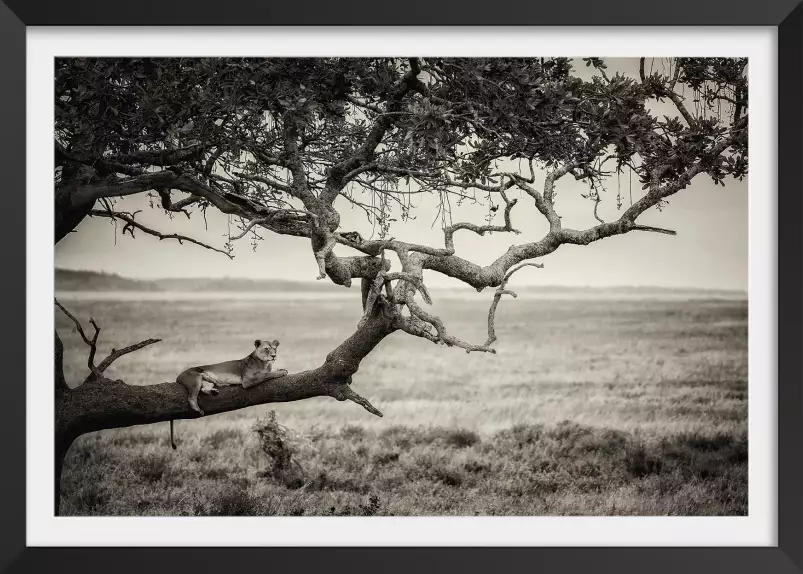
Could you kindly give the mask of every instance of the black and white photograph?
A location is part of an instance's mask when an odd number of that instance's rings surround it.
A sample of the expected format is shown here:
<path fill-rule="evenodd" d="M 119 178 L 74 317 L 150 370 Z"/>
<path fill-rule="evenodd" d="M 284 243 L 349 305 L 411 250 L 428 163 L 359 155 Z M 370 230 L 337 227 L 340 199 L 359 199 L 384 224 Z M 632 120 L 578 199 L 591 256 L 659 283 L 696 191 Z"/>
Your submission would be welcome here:
<path fill-rule="evenodd" d="M 54 516 L 292 516 L 296 517 L 521 516 L 747 516 L 748 507 L 748 387 L 759 382 L 748 380 L 748 185 L 749 67 L 748 57 L 605 57 L 583 57 L 386 57 L 56 57 L 54 69 L 55 211 Z"/>

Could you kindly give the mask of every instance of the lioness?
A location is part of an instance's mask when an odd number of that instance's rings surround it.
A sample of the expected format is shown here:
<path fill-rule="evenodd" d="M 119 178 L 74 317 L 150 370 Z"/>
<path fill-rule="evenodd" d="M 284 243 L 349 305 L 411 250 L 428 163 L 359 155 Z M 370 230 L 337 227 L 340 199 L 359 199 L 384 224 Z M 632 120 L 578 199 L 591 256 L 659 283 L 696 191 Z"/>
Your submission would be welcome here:
<path fill-rule="evenodd" d="M 267 380 L 281 377 L 287 375 L 288 371 L 284 369 L 272 371 L 273 363 L 276 357 L 279 341 L 265 342 L 259 339 L 254 342 L 255 348 L 251 354 L 242 359 L 223 362 L 216 364 L 193 367 L 186 370 L 177 377 L 176 382 L 180 384 L 187 390 L 190 407 L 201 415 L 205 415 L 198 404 L 199 392 L 208 395 L 216 395 L 220 393 L 218 387 L 239 385 L 245 388 L 249 388 Z M 171 447 L 175 449 L 173 429 L 173 419 L 170 424 Z"/>
<path fill-rule="evenodd" d="M 197 401 L 199 393 L 210 395 L 217 395 L 220 390 L 216 387 L 239 385 L 246 389 L 266 380 L 281 377 L 287 375 L 287 370 L 283 369 L 273 372 L 272 368 L 280 341 L 265 342 L 256 339 L 254 352 L 242 359 L 229 361 L 216 364 L 189 368 L 180 374 L 175 380 L 187 390 L 189 403 L 192 409 L 203 415 Z"/>

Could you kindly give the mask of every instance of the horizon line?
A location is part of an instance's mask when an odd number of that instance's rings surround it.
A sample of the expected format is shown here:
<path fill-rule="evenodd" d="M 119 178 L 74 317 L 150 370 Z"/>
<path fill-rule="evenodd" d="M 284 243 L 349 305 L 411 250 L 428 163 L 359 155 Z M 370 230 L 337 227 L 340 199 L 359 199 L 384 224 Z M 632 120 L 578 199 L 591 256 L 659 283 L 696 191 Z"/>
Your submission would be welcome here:
<path fill-rule="evenodd" d="M 315 279 L 260 278 L 237 276 L 224 276 L 184 277 L 168 276 L 149 278 L 140 278 L 123 275 L 117 273 L 90 269 L 81 269 L 55 266 L 53 271 L 63 271 L 83 273 L 93 273 L 103 275 L 112 276 L 131 281 L 148 282 L 168 281 L 172 280 L 191 281 L 231 280 L 236 281 L 287 283 L 304 283 L 312 285 L 325 285 Z M 622 289 L 684 291 L 723 292 L 748 295 L 748 289 L 721 287 L 681 286 L 618 284 L 603 285 L 557 284 L 522 284 L 517 288 L 538 288 L 551 289 L 555 288 L 570 289 Z M 457 286 L 433 286 L 428 288 L 433 290 L 446 289 L 455 290 L 461 287 Z"/>

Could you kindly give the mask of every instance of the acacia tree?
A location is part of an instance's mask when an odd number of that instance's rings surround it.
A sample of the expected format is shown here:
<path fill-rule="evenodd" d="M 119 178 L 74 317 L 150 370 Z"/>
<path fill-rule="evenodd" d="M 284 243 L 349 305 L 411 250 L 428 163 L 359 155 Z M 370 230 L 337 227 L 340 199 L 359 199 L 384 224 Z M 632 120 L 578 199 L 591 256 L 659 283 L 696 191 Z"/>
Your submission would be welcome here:
<path fill-rule="evenodd" d="M 675 233 L 637 223 L 638 216 L 684 188 L 700 173 L 719 181 L 746 175 L 748 107 L 746 59 L 674 59 L 660 72 L 647 72 L 641 58 L 639 78 L 608 74 L 601 58 L 584 59 L 596 72 L 589 82 L 575 76 L 567 59 L 346 59 L 216 59 L 63 59 L 56 62 L 55 121 L 55 241 L 60 241 L 88 216 L 120 220 L 125 231 L 192 243 L 233 258 L 236 240 L 260 241 L 271 233 L 295 236 L 308 243 L 322 278 L 347 287 L 359 278 L 363 317 L 353 334 L 330 352 L 316 368 L 267 381 L 250 389 L 224 388 L 218 396 L 203 396 L 203 409 L 209 415 L 259 404 L 324 396 L 353 401 L 379 417 L 381 413 L 350 387 L 362 359 L 390 334 L 400 332 L 471 352 L 493 352 L 495 312 L 513 273 L 567 244 L 585 245 L 607 237 L 635 232 Z M 56 512 L 63 457 L 73 440 L 85 432 L 199 416 L 189 408 L 184 389 L 173 382 L 138 387 L 104 377 L 104 372 L 118 357 L 159 341 L 155 338 L 133 344 L 96 363 L 95 354 L 100 328 L 94 323 L 91 337 L 63 306 L 89 348 L 89 377 L 74 389 L 64 381 L 62 343 L 56 333 L 55 362 L 56 424 Z M 431 300 L 422 274 L 426 270 L 449 276 L 477 289 L 496 288 L 489 304 L 487 341 L 467 343 L 451 333 L 441 319 L 426 309 Z M 240 228 L 222 247 L 150 228 L 115 206 L 119 197 L 147 193 L 159 198 L 160 209 L 189 217 L 213 208 L 232 217 Z M 512 245 L 488 266 L 479 265 L 457 254 L 453 237 L 460 231 L 518 233 L 513 223 L 514 193 L 529 198 L 550 229 L 539 241 Z M 431 245 L 398 241 L 390 235 L 392 222 L 410 217 L 412 195 L 424 193 L 437 196 L 443 224 L 443 244 Z M 584 230 L 564 227 L 555 206 L 557 183 L 566 175 L 588 184 L 587 200 L 599 224 Z M 640 196 L 625 209 L 618 198 L 619 218 L 604 222 L 597 211 L 608 178 L 625 170 L 636 176 L 642 185 Z M 374 239 L 341 228 L 339 210 L 356 205 L 380 231 Z M 449 216 L 452 201 L 487 201 L 488 216 L 485 222 L 453 222 Z M 676 113 L 659 117 L 650 111 L 654 101 L 671 103 Z M 390 252 L 399 260 L 400 269 L 391 269 Z M 536 170 L 546 170 L 543 181 L 536 181 Z"/>

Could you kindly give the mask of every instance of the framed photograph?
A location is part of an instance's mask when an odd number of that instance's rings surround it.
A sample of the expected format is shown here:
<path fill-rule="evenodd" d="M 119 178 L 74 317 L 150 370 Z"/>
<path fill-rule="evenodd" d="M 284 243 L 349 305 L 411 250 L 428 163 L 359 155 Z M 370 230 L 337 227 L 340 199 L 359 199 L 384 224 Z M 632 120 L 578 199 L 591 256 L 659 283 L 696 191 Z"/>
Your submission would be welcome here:
<path fill-rule="evenodd" d="M 2 243 L 10 280 L 2 283 L 11 323 L 3 352 L 11 375 L 2 427 L 7 438 L 2 572 L 201 569 L 314 568 L 337 566 L 487 570 L 503 563 L 522 568 L 536 563 L 568 570 L 797 572 L 803 568 L 801 333 L 801 176 L 803 9 L 793 1 L 735 8 L 731 2 L 675 3 L 670 11 L 628 2 L 541 7 L 514 2 L 493 8 L 443 2 L 395 14 L 355 1 L 342 5 L 228 6 L 223 14 L 181 1 L 143 7 L 6 0 L 1 9 L 5 70 L 3 154 L 8 191 L 25 189 L 26 201 L 7 201 Z"/>

